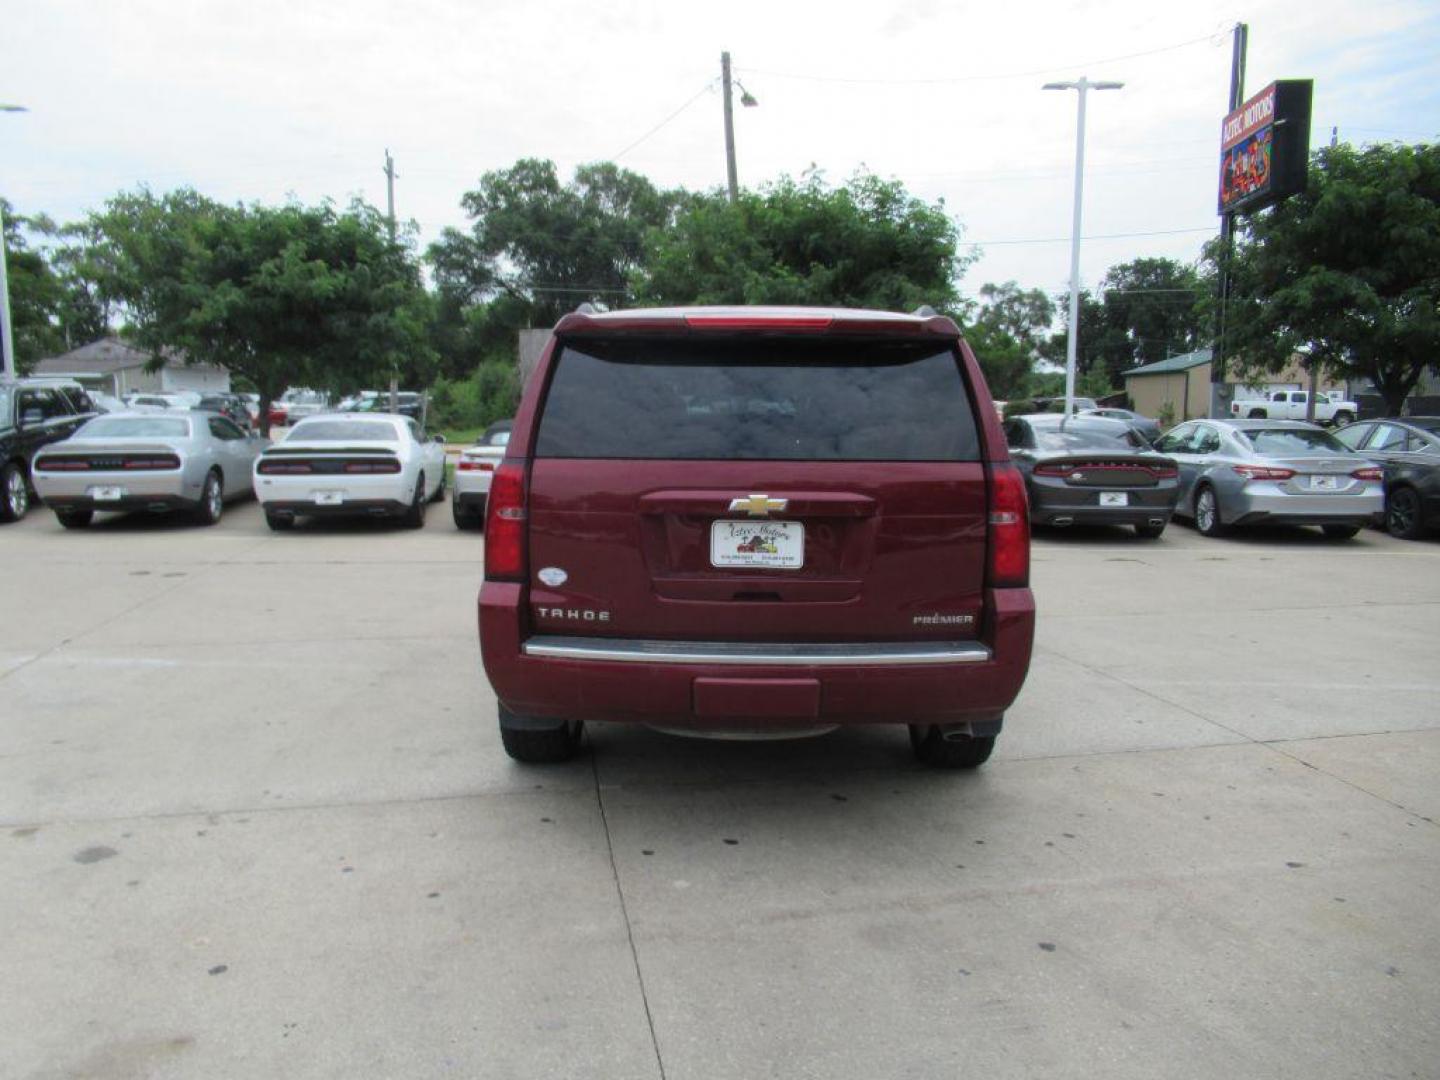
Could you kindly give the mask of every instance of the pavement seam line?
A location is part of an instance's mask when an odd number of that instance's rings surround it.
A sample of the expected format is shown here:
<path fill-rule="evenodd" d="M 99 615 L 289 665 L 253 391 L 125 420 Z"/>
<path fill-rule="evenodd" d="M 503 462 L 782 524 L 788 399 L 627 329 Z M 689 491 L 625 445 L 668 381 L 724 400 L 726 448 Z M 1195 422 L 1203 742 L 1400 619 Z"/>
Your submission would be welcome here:
<path fill-rule="evenodd" d="M 593 741 L 587 739 L 595 788 L 595 794 L 607 848 L 607 853 L 634 968 L 660 1080 L 666 1080 L 666 1073 L 656 1031 L 652 1010 L 649 1002 L 632 927 L 615 857 L 613 841 L 604 804 Z"/>
<path fill-rule="evenodd" d="M 1049 652 L 1092 673 L 1119 683 L 1132 690 L 1233 734 L 1247 743 L 1264 748 L 1413 817 L 1432 825 L 1440 826 L 1435 820 L 1299 757 L 1283 748 L 1281 743 L 1310 741 L 1306 739 L 1268 740 L 1259 739 L 1214 720 L 1183 704 L 1171 700 L 1157 693 L 1132 683 L 1120 676 L 1092 666 L 1046 646 Z M 1389 732 L 1378 732 L 1373 734 L 1386 734 Z"/>

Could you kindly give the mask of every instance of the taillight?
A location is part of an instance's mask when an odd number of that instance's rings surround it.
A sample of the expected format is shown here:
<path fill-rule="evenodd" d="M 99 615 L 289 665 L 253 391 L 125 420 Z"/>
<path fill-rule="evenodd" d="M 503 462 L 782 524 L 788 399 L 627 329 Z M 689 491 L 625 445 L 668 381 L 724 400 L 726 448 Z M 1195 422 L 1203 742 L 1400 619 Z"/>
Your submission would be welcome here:
<path fill-rule="evenodd" d="M 35 468 L 44 471 L 66 471 L 85 470 L 89 468 L 88 462 L 84 460 L 57 458 L 40 458 L 35 461 Z"/>
<path fill-rule="evenodd" d="M 1035 466 L 1033 473 L 1038 476 L 1057 477 L 1067 477 L 1073 470 L 1073 465 L 1044 464 L 1040 464 Z"/>
<path fill-rule="evenodd" d="M 398 461 L 378 461 L 376 462 L 349 462 L 344 465 L 344 472 L 354 474 L 392 474 L 401 472 L 401 467 Z"/>
<path fill-rule="evenodd" d="M 1157 479 L 1174 479 L 1178 477 L 1178 468 L 1174 466 L 1153 466 L 1149 469 Z"/>
<path fill-rule="evenodd" d="M 493 471 L 495 467 L 494 463 L 490 461 L 462 458 L 457 462 L 457 469 L 460 471 Z"/>
<path fill-rule="evenodd" d="M 487 580 L 524 580 L 526 559 L 525 542 L 526 517 L 523 463 L 505 462 L 496 469 L 488 498 L 485 540 L 485 574 Z"/>
<path fill-rule="evenodd" d="M 685 322 L 691 329 L 758 331 L 774 330 L 819 332 L 829 329 L 833 322 L 832 316 L 700 315 L 685 315 Z"/>
<path fill-rule="evenodd" d="M 992 587 L 1020 587 L 1028 584 L 1029 552 L 1028 500 L 1024 480 L 1013 464 L 1001 463 L 992 466 L 990 472 L 988 518 L 988 548 L 987 583 Z"/>
<path fill-rule="evenodd" d="M 257 471 L 262 474 L 271 475 L 283 475 L 308 474 L 313 471 L 310 463 L 300 462 L 291 462 L 276 460 L 262 461 L 259 465 Z"/>
<path fill-rule="evenodd" d="M 1351 474 L 1352 477 L 1360 480 L 1371 480 L 1378 481 L 1383 479 L 1383 472 L 1380 468 L 1374 467 L 1366 467 L 1355 470 Z"/>
<path fill-rule="evenodd" d="M 1295 471 L 1291 469 L 1241 464 L 1232 466 L 1232 470 L 1247 480 L 1286 480 L 1295 477 Z"/>
<path fill-rule="evenodd" d="M 126 460 L 123 467 L 128 470 L 165 470 L 179 468 L 180 462 L 178 457 L 171 455 L 150 457 L 137 457 Z"/>

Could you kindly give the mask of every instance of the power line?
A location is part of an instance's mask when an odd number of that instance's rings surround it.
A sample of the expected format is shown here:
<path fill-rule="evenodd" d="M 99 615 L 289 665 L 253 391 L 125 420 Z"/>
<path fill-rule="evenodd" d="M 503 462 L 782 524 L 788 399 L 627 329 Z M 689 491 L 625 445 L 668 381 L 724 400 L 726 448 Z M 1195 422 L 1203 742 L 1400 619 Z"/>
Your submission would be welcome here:
<path fill-rule="evenodd" d="M 684 112 L 702 96 L 713 88 L 715 80 L 708 80 L 699 91 L 657 124 L 617 153 L 611 156 L 610 161 L 615 161 L 651 137 Z"/>
<path fill-rule="evenodd" d="M 1024 71 L 979 75 L 921 78 L 873 78 L 842 76 L 831 76 L 790 73 L 748 67 L 743 70 L 747 73 L 777 78 L 826 83 L 872 85 L 944 85 L 986 81 L 998 81 L 1033 77 L 1081 68 L 1112 64 L 1173 51 L 1203 42 L 1216 42 L 1217 34 L 1210 33 L 1200 37 L 1145 51 L 1074 63 Z"/>
<path fill-rule="evenodd" d="M 1189 234 L 1205 232 L 1215 232 L 1215 226 L 1208 227 L 1090 235 L 1082 236 L 1083 240 L 1097 240 L 1146 237 L 1153 236 Z M 1028 238 L 962 242 L 961 246 L 972 247 L 1048 243 L 1069 243 L 1073 238 L 1067 236 L 1052 238 Z"/>

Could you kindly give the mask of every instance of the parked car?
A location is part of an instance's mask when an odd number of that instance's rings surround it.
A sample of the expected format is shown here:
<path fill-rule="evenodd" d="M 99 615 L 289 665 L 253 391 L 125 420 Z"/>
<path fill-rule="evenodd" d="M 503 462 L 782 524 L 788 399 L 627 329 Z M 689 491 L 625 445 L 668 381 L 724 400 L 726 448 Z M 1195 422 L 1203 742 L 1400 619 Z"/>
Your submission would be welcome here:
<path fill-rule="evenodd" d="M 529 380 L 488 499 L 484 581 L 479 600 L 481 652 L 497 698 L 502 745 L 520 762 L 558 761 L 575 753 L 585 721 L 639 722 L 692 730 L 786 733 L 854 723 L 906 724 L 919 759 L 944 767 L 974 767 L 987 759 L 1028 669 L 1034 621 L 1025 484 L 1009 458 L 981 371 L 954 323 L 925 309 L 913 316 L 850 310 L 734 307 L 571 313 L 559 321 Z"/>
<path fill-rule="evenodd" d="M 1078 415 L 1088 417 L 1096 417 L 1121 421 L 1138 431 L 1152 444 L 1162 433 L 1162 428 L 1158 420 L 1132 410 L 1109 406 L 1079 411 Z"/>
<path fill-rule="evenodd" d="M 198 404 L 199 396 L 193 401 L 189 398 L 174 394 L 158 392 L 134 392 L 124 396 L 123 401 L 128 409 L 144 408 L 168 410 L 188 410 Z"/>
<path fill-rule="evenodd" d="M 392 414 L 325 413 L 308 417 L 298 422 L 281 442 L 268 448 L 255 463 L 254 488 L 271 529 L 289 529 L 298 517 L 317 515 L 363 515 L 395 517 L 411 528 L 423 525 L 426 503 L 443 497 L 445 489 L 444 437 L 427 438 L 413 419 Z"/>
<path fill-rule="evenodd" d="M 225 501 L 246 497 L 251 493 L 250 474 L 253 462 L 268 441 L 247 433 L 227 417 L 203 411 L 161 413 L 130 411 L 94 417 L 66 440 L 52 444 L 35 457 L 33 475 L 39 493 L 65 528 L 81 528 L 90 524 L 96 511 L 188 511 L 199 524 L 210 525 L 220 521 Z"/>
<path fill-rule="evenodd" d="M 1321 526 L 1328 537 L 1348 539 L 1383 509 L 1382 473 L 1378 466 L 1353 452 L 1329 433 L 1312 424 L 1296 421 L 1238 420 L 1196 420 L 1178 425 L 1160 439 L 1155 449 L 1175 459 L 1180 469 L 1180 497 L 1175 514 L 1193 519 L 1199 533 L 1218 537 L 1231 527 L 1264 523 Z"/>
<path fill-rule="evenodd" d="M 452 512 L 457 529 L 477 528 L 483 525 L 487 500 L 495 469 L 503 458 L 513 425 L 513 420 L 502 420 L 491 424 L 472 446 L 463 449 L 456 463 L 455 478 L 452 497 Z"/>
<path fill-rule="evenodd" d="M 306 417 L 326 411 L 328 407 L 328 395 L 318 391 L 302 388 L 290 388 L 283 392 L 280 398 L 272 402 L 269 411 L 269 420 L 272 425 L 291 425 Z"/>
<path fill-rule="evenodd" d="M 14 380 L 0 380 L 0 522 L 12 522 L 24 517 L 30 507 L 33 482 L 31 465 L 35 454 L 46 446 L 69 437 L 97 411 L 82 389 L 77 395 L 58 380 L 22 378 Z"/>
<path fill-rule="evenodd" d="M 1274 390 L 1260 397 L 1238 398 L 1231 402 L 1230 411 L 1233 418 L 1308 420 L 1308 391 L 1288 390 Z M 1316 423 L 1344 426 L 1354 421 L 1358 415 L 1358 404 L 1324 392 L 1316 392 L 1313 418 Z"/>
<path fill-rule="evenodd" d="M 1008 419 L 1003 427 L 1011 456 L 1025 479 L 1032 523 L 1062 526 L 1081 524 L 1131 525 L 1139 538 L 1159 538 L 1169 521 L 1178 497 L 1178 470 L 1174 460 L 1135 446 L 1103 418 L 1075 417 L 1068 421 L 1058 414 L 1042 414 Z"/>
<path fill-rule="evenodd" d="M 396 406 L 393 412 L 418 420 L 422 418 L 423 402 L 421 393 L 408 391 L 397 391 L 396 396 Z M 355 412 L 392 412 L 389 391 L 380 391 L 369 397 L 363 397 L 353 407 Z"/>
<path fill-rule="evenodd" d="M 249 429 L 251 425 L 250 413 L 246 403 L 237 395 L 227 393 L 203 394 L 196 408 L 217 413 L 225 416 L 243 429 Z"/>
<path fill-rule="evenodd" d="M 1380 464 L 1384 474 L 1386 528 L 1394 535 L 1406 539 L 1418 539 L 1428 530 L 1440 528 L 1440 417 L 1407 417 L 1358 423 L 1337 432 L 1335 437 L 1347 447 Z"/>

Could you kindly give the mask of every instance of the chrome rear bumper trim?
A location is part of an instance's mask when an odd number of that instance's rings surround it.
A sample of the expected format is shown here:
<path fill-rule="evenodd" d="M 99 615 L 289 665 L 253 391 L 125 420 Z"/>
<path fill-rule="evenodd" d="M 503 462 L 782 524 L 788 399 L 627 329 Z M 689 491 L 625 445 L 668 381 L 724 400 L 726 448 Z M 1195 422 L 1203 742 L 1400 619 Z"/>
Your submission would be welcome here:
<path fill-rule="evenodd" d="M 521 645 L 525 655 L 560 659 L 683 664 L 815 666 L 921 665 L 986 662 L 992 657 L 991 650 L 982 643 L 971 641 L 843 643 L 806 643 L 694 642 L 544 635 L 530 638 Z"/>

